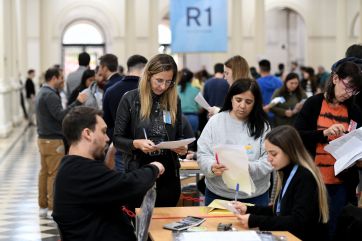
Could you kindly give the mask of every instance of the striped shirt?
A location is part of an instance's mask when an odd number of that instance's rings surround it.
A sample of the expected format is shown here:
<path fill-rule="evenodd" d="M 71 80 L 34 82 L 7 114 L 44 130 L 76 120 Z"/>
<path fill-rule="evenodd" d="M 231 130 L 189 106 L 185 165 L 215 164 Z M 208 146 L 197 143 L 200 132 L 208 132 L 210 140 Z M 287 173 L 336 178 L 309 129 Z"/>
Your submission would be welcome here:
<path fill-rule="evenodd" d="M 323 100 L 321 110 L 317 122 L 317 130 L 324 130 L 334 124 L 343 124 L 343 125 L 347 131 L 349 123 L 348 115 L 348 111 L 346 106 L 342 105 L 333 106 L 325 101 L 327 100 Z M 318 143 L 316 149 L 315 163 L 319 168 L 321 172 L 325 184 L 339 184 L 343 182 L 339 178 L 335 176 L 334 169 L 334 164 L 336 160 L 333 156 L 324 150 L 324 147 L 329 143 Z M 332 141 L 340 136 L 332 135 L 328 137 L 328 141 Z"/>

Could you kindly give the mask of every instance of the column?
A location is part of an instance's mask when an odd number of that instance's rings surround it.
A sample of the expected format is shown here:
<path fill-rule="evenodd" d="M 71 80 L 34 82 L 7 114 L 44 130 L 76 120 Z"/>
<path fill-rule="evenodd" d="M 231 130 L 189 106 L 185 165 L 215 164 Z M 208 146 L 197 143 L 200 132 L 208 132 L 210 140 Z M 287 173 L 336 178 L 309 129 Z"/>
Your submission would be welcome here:
<path fill-rule="evenodd" d="M 36 77 L 34 80 L 36 85 L 39 86 L 41 73 L 44 69 L 44 68 L 41 68 L 41 52 L 40 43 L 41 39 L 40 26 L 40 10 L 41 4 L 40 0 L 26 0 L 25 3 L 25 16 L 24 20 L 26 23 L 24 28 L 25 36 L 24 38 L 26 42 L 25 48 L 26 54 L 25 52 L 26 59 L 25 64 L 26 62 L 26 70 L 31 68 L 36 70 Z M 44 66 L 45 70 L 48 66 Z"/>
<path fill-rule="evenodd" d="M 12 57 L 12 68 L 10 78 L 12 89 L 12 121 L 14 126 L 19 125 L 23 118 L 24 117 L 22 112 L 20 100 L 20 94 L 22 90 L 24 85 L 21 85 L 20 80 L 23 74 L 23 60 L 21 56 L 24 50 L 22 43 L 23 36 L 22 35 L 22 19 L 23 15 L 21 13 L 21 4 L 20 0 L 12 0 L 11 3 L 11 9 L 12 23 L 13 21 L 12 28 L 8 32 L 12 34 L 12 50 L 10 54 Z M 24 82 L 24 78 L 21 80 Z"/>
<path fill-rule="evenodd" d="M 12 101 L 11 94 L 12 90 L 11 86 L 9 82 L 9 72 L 10 68 L 9 57 L 9 40 L 10 36 L 6 33 L 9 33 L 9 24 L 11 27 L 11 18 L 9 13 L 11 9 L 10 5 L 12 0 L 0 0 L 0 63 L 0 124 L 0 137 L 5 137 L 9 135 L 12 130 L 12 122 L 11 99 Z"/>
<path fill-rule="evenodd" d="M 232 55 L 242 55 L 243 38 L 242 23 L 243 25 L 242 16 L 242 0 L 232 0 L 231 13 L 231 33 L 229 33 L 229 36 L 231 36 L 230 47 L 230 51 Z"/>
<path fill-rule="evenodd" d="M 156 55 L 158 52 L 159 43 L 158 40 L 158 27 L 160 19 L 159 0 L 150 0 L 149 7 L 149 30 L 148 41 L 149 45 L 148 50 L 149 51 L 148 56 L 150 57 Z"/>
<path fill-rule="evenodd" d="M 359 3 L 359 41 L 358 41 L 360 45 L 362 42 L 362 0 L 360 0 Z"/>
<path fill-rule="evenodd" d="M 344 57 L 347 46 L 346 47 L 347 39 L 347 1 L 343 0 L 337 0 L 336 17 L 336 24 L 337 22 L 336 31 L 336 59 L 340 59 Z"/>
<path fill-rule="evenodd" d="M 264 0 L 255 0 L 255 10 L 254 17 L 255 15 L 254 22 L 255 20 L 254 38 L 255 48 L 254 52 L 257 56 L 261 56 L 265 54 L 265 48 L 266 42 L 265 37 L 266 33 L 265 26 L 265 5 Z"/>
<path fill-rule="evenodd" d="M 126 0 L 125 9 L 125 50 L 126 58 L 127 58 L 132 55 L 135 54 L 136 38 L 136 30 L 135 25 L 136 27 L 135 5 L 135 1 L 133 0 Z"/>

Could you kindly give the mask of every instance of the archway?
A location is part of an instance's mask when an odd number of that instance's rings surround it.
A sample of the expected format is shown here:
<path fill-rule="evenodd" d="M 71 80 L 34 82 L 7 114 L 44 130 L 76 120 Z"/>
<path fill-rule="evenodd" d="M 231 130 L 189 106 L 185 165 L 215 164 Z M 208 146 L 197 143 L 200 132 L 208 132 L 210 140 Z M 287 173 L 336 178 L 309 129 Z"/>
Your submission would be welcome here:
<path fill-rule="evenodd" d="M 291 62 L 296 61 L 299 65 L 303 65 L 305 63 L 306 41 L 306 30 L 305 23 L 301 15 L 293 9 L 284 7 L 285 8 L 275 8 L 271 9 L 266 12 L 266 57 L 272 62 L 273 70 L 277 70 L 276 66 L 280 63 L 284 63 L 286 67 L 286 71 L 289 71 Z"/>
<path fill-rule="evenodd" d="M 95 68 L 98 62 L 98 58 L 105 53 L 105 41 L 104 37 L 103 32 L 97 25 L 92 22 L 86 21 L 78 21 L 69 25 L 65 30 L 62 37 L 62 62 L 64 69 L 65 77 L 68 73 L 77 69 L 78 65 L 78 54 L 85 51 L 91 56 L 90 66 L 93 70 Z"/>

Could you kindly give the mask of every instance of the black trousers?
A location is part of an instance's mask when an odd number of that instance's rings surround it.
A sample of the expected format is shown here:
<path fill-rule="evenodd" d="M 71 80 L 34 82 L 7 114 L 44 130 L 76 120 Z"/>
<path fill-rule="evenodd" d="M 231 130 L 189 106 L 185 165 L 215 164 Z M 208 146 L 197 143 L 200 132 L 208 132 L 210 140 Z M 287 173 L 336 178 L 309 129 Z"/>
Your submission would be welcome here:
<path fill-rule="evenodd" d="M 181 186 L 180 182 L 179 171 L 174 169 L 172 170 L 166 168 L 165 173 L 159 177 L 157 181 L 156 182 L 156 188 L 157 196 L 155 206 L 158 207 L 174 207 L 177 205 L 181 192 Z"/>

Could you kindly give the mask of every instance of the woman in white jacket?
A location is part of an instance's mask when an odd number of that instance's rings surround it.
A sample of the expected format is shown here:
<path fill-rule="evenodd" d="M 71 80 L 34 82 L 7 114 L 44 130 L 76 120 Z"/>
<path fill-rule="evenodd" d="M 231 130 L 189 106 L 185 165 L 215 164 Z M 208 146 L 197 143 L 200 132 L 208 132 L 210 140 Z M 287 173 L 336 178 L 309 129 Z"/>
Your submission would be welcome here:
<path fill-rule="evenodd" d="M 215 199 L 233 200 L 235 196 L 235 190 L 228 188 L 222 180 L 222 174 L 228 168 L 223 163 L 218 164 L 215 157 L 214 147 L 220 144 L 241 145 L 246 147 L 249 160 L 249 173 L 255 185 L 255 192 L 249 195 L 241 190 L 238 192 L 239 201 L 252 203 L 264 206 L 268 205 L 269 199 L 268 190 L 270 186 L 270 175 L 272 168 L 268 160 L 263 145 L 263 141 L 266 134 L 270 129 L 265 112 L 263 110 L 261 93 L 256 81 L 251 79 L 241 79 L 234 82 L 230 88 L 225 99 L 224 105 L 220 112 L 210 119 L 204 129 L 198 141 L 198 161 L 202 173 L 206 176 L 205 205 L 209 204 Z"/>

